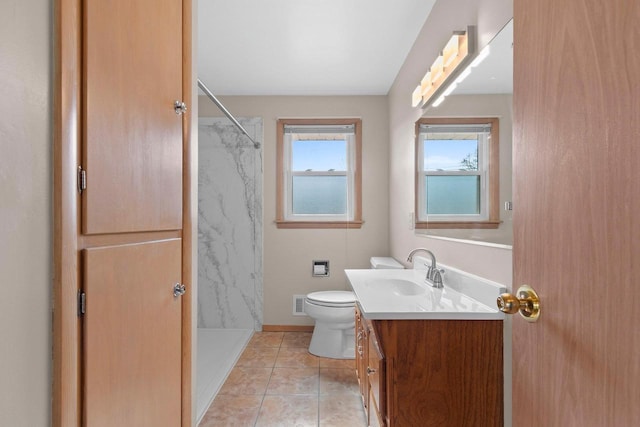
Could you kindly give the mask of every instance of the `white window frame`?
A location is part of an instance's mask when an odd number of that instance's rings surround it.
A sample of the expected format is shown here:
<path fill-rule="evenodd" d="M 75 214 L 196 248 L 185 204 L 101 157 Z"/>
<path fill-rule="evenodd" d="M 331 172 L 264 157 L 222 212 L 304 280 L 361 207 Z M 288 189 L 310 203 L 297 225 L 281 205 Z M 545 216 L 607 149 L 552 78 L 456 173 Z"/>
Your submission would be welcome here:
<path fill-rule="evenodd" d="M 490 137 L 490 125 L 429 125 L 421 125 L 418 163 L 420 177 L 419 182 L 418 221 L 483 221 L 488 219 L 488 199 L 489 195 L 487 182 L 489 169 L 488 158 L 488 141 Z M 427 214 L 426 210 L 425 189 L 425 181 L 427 176 L 478 176 L 480 180 L 480 212 L 476 214 L 449 215 L 445 214 Z M 447 171 L 443 170 L 433 171 L 426 171 L 424 163 L 424 147 L 427 134 L 438 134 L 467 133 L 473 133 L 479 136 L 477 140 L 478 146 L 478 171 L 455 170 Z"/>
<path fill-rule="evenodd" d="M 277 167 L 278 171 L 277 194 L 277 214 L 276 222 L 279 228 L 360 228 L 362 223 L 361 216 L 361 159 L 361 119 L 279 119 L 278 124 L 278 150 Z M 347 176 L 347 202 L 345 214 L 293 214 L 293 180 L 294 176 Z M 293 171 L 292 145 L 295 140 L 306 139 L 313 140 L 345 140 L 347 149 L 346 171 Z"/>
<path fill-rule="evenodd" d="M 498 206 L 499 178 L 498 143 L 498 118 L 440 118 L 419 119 L 416 125 L 416 228 L 497 228 L 500 222 Z M 480 176 L 480 208 L 478 214 L 462 214 L 458 215 L 436 214 L 427 214 L 425 183 L 427 176 Z M 424 150 L 425 140 L 428 133 L 463 133 L 470 132 L 483 135 L 478 140 L 478 171 L 455 170 L 451 171 L 425 171 L 424 159 L 425 155 Z"/>
<path fill-rule="evenodd" d="M 350 221 L 354 219 L 354 174 L 355 140 L 355 130 L 353 125 L 334 126 L 330 125 L 285 125 L 284 140 L 284 151 L 285 199 L 285 221 Z M 294 176 L 345 176 L 347 184 L 346 214 L 294 214 L 293 209 L 293 180 Z M 306 139 L 314 141 L 321 140 L 346 140 L 346 164 L 347 170 L 341 171 L 292 171 L 293 162 L 292 151 L 293 142 Z"/>

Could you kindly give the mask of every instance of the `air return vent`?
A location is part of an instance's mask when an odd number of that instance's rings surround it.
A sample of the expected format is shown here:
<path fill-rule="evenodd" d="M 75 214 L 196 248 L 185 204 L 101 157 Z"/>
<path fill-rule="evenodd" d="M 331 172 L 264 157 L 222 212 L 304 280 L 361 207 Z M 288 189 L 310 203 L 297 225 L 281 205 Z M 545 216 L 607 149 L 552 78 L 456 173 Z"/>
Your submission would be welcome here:
<path fill-rule="evenodd" d="M 304 295 L 293 295 L 293 315 L 302 316 L 307 315 L 304 311 L 304 301 L 306 296 Z"/>

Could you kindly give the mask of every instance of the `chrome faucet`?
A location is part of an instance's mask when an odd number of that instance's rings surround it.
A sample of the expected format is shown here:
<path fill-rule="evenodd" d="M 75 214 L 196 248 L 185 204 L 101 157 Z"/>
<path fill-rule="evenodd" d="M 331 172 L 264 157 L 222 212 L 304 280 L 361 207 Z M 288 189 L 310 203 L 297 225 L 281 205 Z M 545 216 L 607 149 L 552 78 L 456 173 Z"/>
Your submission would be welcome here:
<path fill-rule="evenodd" d="M 426 252 L 430 256 L 431 260 L 431 265 L 427 269 L 427 273 L 425 278 L 425 282 L 431 286 L 437 288 L 443 288 L 442 275 L 444 271 L 437 268 L 435 255 L 431 251 L 424 248 L 417 248 L 410 252 L 407 258 L 407 262 L 412 262 L 414 254 L 420 251 Z"/>

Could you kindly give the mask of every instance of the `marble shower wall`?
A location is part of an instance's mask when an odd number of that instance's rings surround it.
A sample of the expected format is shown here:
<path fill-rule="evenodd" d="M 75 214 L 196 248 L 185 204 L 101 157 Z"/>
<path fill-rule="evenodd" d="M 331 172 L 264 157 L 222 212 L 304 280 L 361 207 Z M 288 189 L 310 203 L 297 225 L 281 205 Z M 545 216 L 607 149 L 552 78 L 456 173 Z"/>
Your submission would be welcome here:
<path fill-rule="evenodd" d="M 262 148 L 257 149 L 227 118 L 199 118 L 198 252 L 198 328 L 232 328 L 261 330 L 263 298 L 262 269 Z M 254 140 L 262 142 L 263 131 L 262 118 L 237 118 Z"/>

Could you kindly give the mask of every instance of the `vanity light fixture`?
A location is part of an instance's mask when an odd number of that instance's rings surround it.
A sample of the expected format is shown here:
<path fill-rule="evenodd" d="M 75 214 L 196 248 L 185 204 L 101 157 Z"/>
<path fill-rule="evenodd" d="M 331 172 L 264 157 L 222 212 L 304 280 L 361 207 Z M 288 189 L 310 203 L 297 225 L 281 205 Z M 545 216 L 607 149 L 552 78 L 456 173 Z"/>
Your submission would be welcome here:
<path fill-rule="evenodd" d="M 475 27 L 469 25 L 466 31 L 455 31 L 440 53 L 422 79 L 420 83 L 415 89 L 412 94 L 412 106 L 416 107 L 420 105 L 424 109 L 433 98 L 437 100 L 431 104 L 435 106 L 439 105 L 449 93 L 455 89 L 455 85 L 458 81 L 452 81 L 460 72 L 469 61 L 475 50 Z"/>

